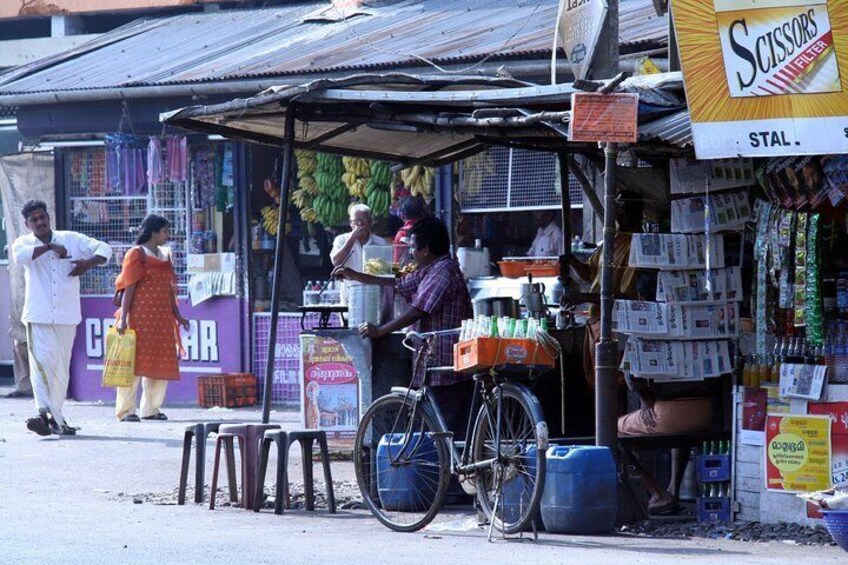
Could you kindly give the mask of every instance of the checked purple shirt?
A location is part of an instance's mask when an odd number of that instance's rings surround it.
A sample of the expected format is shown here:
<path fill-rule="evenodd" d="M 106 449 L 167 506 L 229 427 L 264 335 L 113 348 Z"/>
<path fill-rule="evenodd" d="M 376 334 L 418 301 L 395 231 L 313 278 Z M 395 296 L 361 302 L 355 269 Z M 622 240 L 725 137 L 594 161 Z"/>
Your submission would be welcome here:
<path fill-rule="evenodd" d="M 473 317 L 472 306 L 468 289 L 458 264 L 451 256 L 445 255 L 427 266 L 417 270 L 397 281 L 394 288 L 414 307 L 428 314 L 418 322 L 418 331 L 427 332 L 459 328 L 463 320 Z M 453 366 L 453 346 L 458 340 L 458 335 L 438 336 L 434 344 L 430 366 Z M 445 386 L 471 379 L 471 375 L 448 372 L 436 372 L 431 374 L 428 382 L 432 386 Z M 421 364 L 414 377 L 412 386 L 416 388 L 422 385 L 425 373 L 425 365 Z"/>

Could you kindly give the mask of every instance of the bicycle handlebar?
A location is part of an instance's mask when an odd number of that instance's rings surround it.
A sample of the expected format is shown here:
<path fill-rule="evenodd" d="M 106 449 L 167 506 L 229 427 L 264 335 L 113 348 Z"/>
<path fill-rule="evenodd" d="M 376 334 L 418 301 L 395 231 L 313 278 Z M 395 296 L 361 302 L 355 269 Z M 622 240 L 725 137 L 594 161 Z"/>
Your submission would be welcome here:
<path fill-rule="evenodd" d="M 453 329 L 443 330 L 428 332 L 421 332 L 409 331 L 406 335 L 402 342 L 403 346 L 411 351 L 415 352 L 417 349 L 416 345 L 409 343 L 412 338 L 420 341 L 425 342 L 439 336 L 459 334 L 462 328 L 455 328 Z"/>

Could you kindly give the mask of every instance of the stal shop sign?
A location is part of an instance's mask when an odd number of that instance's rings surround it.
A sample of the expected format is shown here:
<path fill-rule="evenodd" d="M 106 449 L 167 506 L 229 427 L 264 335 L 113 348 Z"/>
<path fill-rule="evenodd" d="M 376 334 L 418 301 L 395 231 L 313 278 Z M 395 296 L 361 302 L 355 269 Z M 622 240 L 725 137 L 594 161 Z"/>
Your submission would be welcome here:
<path fill-rule="evenodd" d="M 848 11 L 842 0 L 675 0 L 673 14 L 678 39 L 696 154 L 699 159 L 751 156 L 770 156 L 848 152 L 848 94 L 842 82 L 846 72 L 846 51 L 843 45 L 848 38 Z"/>
<path fill-rule="evenodd" d="M 186 352 L 182 361 L 205 363 L 219 363 L 218 323 L 213 320 L 191 320 L 188 332 L 181 330 L 182 343 Z M 103 359 L 105 350 L 105 337 L 108 329 L 114 325 L 115 320 L 111 318 L 85 318 L 84 323 L 86 354 L 91 359 Z"/>
<path fill-rule="evenodd" d="M 574 75 L 576 79 L 586 79 L 603 26 L 608 9 L 607 0 L 561 0 L 561 17 L 558 23 L 559 34 L 566 54 Z"/>

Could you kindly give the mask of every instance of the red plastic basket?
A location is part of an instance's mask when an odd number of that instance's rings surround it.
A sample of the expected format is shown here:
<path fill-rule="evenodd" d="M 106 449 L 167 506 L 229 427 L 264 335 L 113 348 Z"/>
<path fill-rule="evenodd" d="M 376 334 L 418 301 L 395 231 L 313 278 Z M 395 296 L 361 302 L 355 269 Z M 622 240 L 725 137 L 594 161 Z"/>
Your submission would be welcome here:
<path fill-rule="evenodd" d="M 245 373 L 234 373 L 234 374 L 199 376 L 198 381 L 198 403 L 201 408 L 220 407 L 231 407 L 251 406 L 257 404 L 257 379 L 253 374 Z"/>
<path fill-rule="evenodd" d="M 454 370 L 458 372 L 475 372 L 497 366 L 555 366 L 555 360 L 545 350 L 532 340 L 528 339 L 482 338 L 476 338 L 454 345 Z"/>

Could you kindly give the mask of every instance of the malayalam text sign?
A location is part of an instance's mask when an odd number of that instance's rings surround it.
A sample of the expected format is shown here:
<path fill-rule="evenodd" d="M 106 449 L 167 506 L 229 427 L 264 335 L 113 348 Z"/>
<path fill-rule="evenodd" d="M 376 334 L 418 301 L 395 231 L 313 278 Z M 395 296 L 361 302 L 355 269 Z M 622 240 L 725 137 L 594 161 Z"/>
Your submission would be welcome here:
<path fill-rule="evenodd" d="M 840 153 L 848 153 L 848 88 L 845 82 L 848 71 L 848 10 L 842 0 L 674 0 L 673 11 L 696 152 L 698 159 Z"/>
<path fill-rule="evenodd" d="M 790 492 L 807 492 L 823 490 L 831 487 L 831 440 L 830 436 L 831 420 L 826 416 L 768 415 L 766 423 L 766 444 L 765 448 L 766 478 L 766 489 Z"/>
<path fill-rule="evenodd" d="M 571 117 L 569 135 L 570 141 L 581 142 L 635 143 L 637 139 L 638 94 L 628 93 L 617 93 L 607 94 L 582 92 L 572 94 L 571 101 Z"/>

